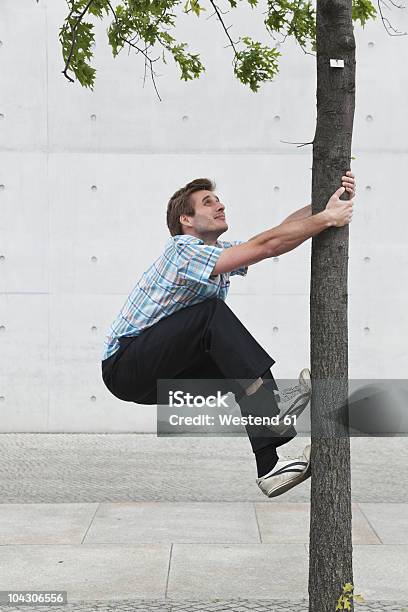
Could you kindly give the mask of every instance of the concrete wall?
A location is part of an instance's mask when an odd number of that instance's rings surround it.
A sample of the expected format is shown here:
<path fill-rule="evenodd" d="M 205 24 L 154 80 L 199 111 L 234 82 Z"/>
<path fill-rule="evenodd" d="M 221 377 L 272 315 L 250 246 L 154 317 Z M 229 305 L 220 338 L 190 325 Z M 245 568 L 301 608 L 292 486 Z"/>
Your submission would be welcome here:
<path fill-rule="evenodd" d="M 65 81 L 57 33 L 67 9 L 64 0 L 2 0 L 0 8 L 0 157 L 0 389 L 1 431 L 100 432 L 155 431 L 155 409 L 115 400 L 104 387 L 100 377 L 100 357 L 106 332 L 139 276 L 161 250 L 166 239 L 165 208 L 169 196 L 186 181 L 198 176 L 213 177 L 227 206 L 230 229 L 226 237 L 244 239 L 279 222 L 292 211 L 310 201 L 311 147 L 297 148 L 281 141 L 307 142 L 313 138 L 315 118 L 314 60 L 287 41 L 279 77 L 255 95 L 233 79 L 230 54 L 217 21 L 181 16 L 179 37 L 191 42 L 194 50 L 201 51 L 208 70 L 199 81 L 187 84 L 178 80 L 177 70 L 170 63 L 159 70 L 158 84 L 163 102 L 159 102 L 149 81 L 143 89 L 143 60 L 125 53 L 114 61 L 105 41 L 105 24 L 99 24 L 96 45 L 97 82 L 94 92 Z M 406 231 L 408 216 L 405 181 L 407 174 L 408 40 L 388 37 L 380 21 L 357 30 L 358 54 L 357 102 L 353 151 L 359 186 L 351 232 L 350 271 L 350 364 L 352 377 L 406 378 L 408 362 L 407 336 L 408 258 Z M 292 377 L 309 362 L 308 300 L 310 243 L 275 261 L 261 262 L 246 277 L 233 279 L 229 303 L 255 336 L 275 358 L 274 377 Z M 250 9 L 228 18 L 236 34 L 262 32 L 261 22 L 254 25 Z M 395 25 L 408 30 L 407 14 L 395 10 Z"/>

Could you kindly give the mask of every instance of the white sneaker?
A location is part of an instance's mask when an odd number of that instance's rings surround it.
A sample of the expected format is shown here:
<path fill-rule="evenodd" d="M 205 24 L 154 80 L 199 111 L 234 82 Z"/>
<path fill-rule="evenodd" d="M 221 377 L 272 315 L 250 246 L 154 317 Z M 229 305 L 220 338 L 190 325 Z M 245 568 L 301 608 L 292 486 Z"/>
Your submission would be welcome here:
<path fill-rule="evenodd" d="M 273 469 L 262 477 L 255 479 L 263 493 L 269 497 L 275 497 L 280 495 L 310 477 L 311 473 L 310 457 L 311 445 L 305 447 L 302 455 L 294 459 L 285 459 L 279 460 Z"/>
<path fill-rule="evenodd" d="M 284 435 L 294 424 L 292 416 L 298 418 L 308 405 L 310 401 L 312 391 L 311 382 L 311 375 L 309 369 L 305 368 L 299 373 L 299 384 L 293 387 L 287 388 L 281 391 L 275 391 L 275 395 L 280 410 L 279 417 L 279 425 L 275 425 L 267 426 L 270 430 L 278 435 Z M 285 424 L 285 417 L 292 417 L 287 419 Z"/>

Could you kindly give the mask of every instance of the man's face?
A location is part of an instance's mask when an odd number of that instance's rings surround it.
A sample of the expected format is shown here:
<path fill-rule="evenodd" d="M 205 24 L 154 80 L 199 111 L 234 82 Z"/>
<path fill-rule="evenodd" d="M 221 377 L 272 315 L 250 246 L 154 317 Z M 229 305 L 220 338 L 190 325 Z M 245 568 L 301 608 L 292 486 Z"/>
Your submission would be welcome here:
<path fill-rule="evenodd" d="M 195 212 L 194 216 L 181 215 L 181 219 L 184 233 L 196 236 L 205 240 L 215 240 L 228 229 L 225 213 L 225 207 L 216 194 L 211 191 L 201 190 L 194 193 L 190 196 Z"/>

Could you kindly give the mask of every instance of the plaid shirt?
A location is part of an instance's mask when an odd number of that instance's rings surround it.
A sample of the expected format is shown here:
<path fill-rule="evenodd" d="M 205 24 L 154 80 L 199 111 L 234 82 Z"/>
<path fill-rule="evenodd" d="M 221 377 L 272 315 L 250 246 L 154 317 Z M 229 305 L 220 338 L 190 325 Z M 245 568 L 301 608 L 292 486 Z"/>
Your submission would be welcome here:
<path fill-rule="evenodd" d="M 248 267 L 241 267 L 229 273 L 219 274 L 216 278 L 209 277 L 223 249 L 243 243 L 240 241 L 217 241 L 217 246 L 205 245 L 203 240 L 190 235 L 178 235 L 170 238 L 166 244 L 164 252 L 142 276 L 128 297 L 117 317 L 112 324 L 108 336 L 106 337 L 102 360 L 106 359 L 115 353 L 120 347 L 118 338 L 122 336 L 137 336 L 145 329 L 182 308 L 196 304 L 207 299 L 216 297 L 225 300 L 230 285 L 229 276 L 234 275 L 246 275 Z"/>

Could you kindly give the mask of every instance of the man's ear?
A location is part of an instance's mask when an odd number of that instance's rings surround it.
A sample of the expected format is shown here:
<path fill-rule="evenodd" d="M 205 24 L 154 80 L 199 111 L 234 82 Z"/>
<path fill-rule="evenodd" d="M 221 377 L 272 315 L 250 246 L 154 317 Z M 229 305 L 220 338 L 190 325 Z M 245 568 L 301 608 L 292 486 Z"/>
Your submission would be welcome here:
<path fill-rule="evenodd" d="M 180 223 L 181 225 L 185 225 L 189 227 L 193 226 L 192 225 L 190 219 L 190 217 L 186 215 L 181 215 L 179 218 Z"/>

